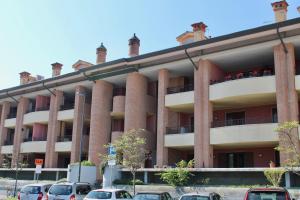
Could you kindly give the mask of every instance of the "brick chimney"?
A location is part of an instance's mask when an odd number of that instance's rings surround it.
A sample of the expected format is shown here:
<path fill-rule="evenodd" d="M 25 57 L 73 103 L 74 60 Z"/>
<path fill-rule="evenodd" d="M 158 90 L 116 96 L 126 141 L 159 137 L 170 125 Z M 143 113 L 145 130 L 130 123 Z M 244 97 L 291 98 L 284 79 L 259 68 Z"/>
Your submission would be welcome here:
<path fill-rule="evenodd" d="M 57 62 L 50 65 L 52 65 L 52 77 L 53 77 L 61 75 L 61 70 L 63 65 L 60 63 Z"/>
<path fill-rule="evenodd" d="M 202 22 L 198 22 L 200 23 L 195 23 L 191 25 L 193 28 L 194 38 L 194 42 L 199 41 L 206 39 L 205 33 L 206 29 L 207 26 Z"/>
<path fill-rule="evenodd" d="M 20 85 L 27 84 L 28 83 L 30 79 L 30 75 L 32 75 L 28 72 L 25 71 L 18 74 L 20 74 Z"/>
<path fill-rule="evenodd" d="M 286 20 L 287 18 L 287 7 L 289 6 L 287 2 L 284 0 L 282 1 L 278 1 L 271 4 L 275 15 L 275 18 L 276 22 L 281 22 Z"/>
<path fill-rule="evenodd" d="M 107 49 L 106 48 L 103 44 L 102 42 L 101 44 L 96 50 L 97 57 L 96 62 L 96 64 L 100 64 L 106 62 Z"/>
<path fill-rule="evenodd" d="M 138 56 L 139 54 L 140 41 L 139 39 L 135 34 L 135 32 L 133 36 L 133 37 L 129 39 L 129 56 L 131 57 Z"/>

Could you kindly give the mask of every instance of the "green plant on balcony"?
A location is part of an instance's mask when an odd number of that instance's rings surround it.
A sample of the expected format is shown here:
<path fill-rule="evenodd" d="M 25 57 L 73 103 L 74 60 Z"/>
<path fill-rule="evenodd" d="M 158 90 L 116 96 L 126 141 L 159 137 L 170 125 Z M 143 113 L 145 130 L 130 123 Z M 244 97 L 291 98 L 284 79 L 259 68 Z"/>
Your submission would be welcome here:
<path fill-rule="evenodd" d="M 274 187 L 279 187 L 282 177 L 282 176 L 286 171 L 285 169 L 279 168 L 271 168 L 266 170 L 265 169 L 264 174 L 267 179 L 272 185 Z"/>

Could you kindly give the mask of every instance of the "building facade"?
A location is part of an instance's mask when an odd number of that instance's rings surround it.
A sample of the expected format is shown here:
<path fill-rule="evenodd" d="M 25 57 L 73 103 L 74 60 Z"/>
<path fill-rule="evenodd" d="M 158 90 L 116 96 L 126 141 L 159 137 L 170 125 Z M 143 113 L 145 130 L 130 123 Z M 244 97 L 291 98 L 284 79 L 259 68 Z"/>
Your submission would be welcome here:
<path fill-rule="evenodd" d="M 290 156 L 274 151 L 275 146 L 285 146 L 284 138 L 274 131 L 279 123 L 299 119 L 300 65 L 300 18 L 286 20 L 287 4 L 284 0 L 272 4 L 276 19 L 276 23 L 226 35 L 212 38 L 205 35 L 206 26 L 203 22 L 192 24 L 193 30 L 184 33 L 177 38 L 180 45 L 176 47 L 146 54 L 139 55 L 140 41 L 135 34 L 129 41 L 129 57 L 106 62 L 107 49 L 102 43 L 96 51 L 96 65 L 79 59 L 73 66 L 74 72 L 61 75 L 62 63 L 52 63 L 52 78 L 33 77 L 27 72 L 20 73 L 20 85 L 0 91 L 0 163 L 9 161 L 13 167 L 19 161 L 28 163 L 28 167 L 33 167 L 35 158 L 45 159 L 44 168 L 65 168 L 70 163 L 78 162 L 82 145 L 82 159 L 87 159 L 98 165 L 100 164 L 99 154 L 107 153 L 104 145 L 117 139 L 127 130 L 141 128 L 146 130 L 144 136 L 147 142 L 148 158 L 145 167 L 161 167 L 173 165 L 178 161 L 195 159 L 195 167 L 268 167 L 271 160 L 279 166 Z M 294 129 L 293 138 L 299 144 L 299 131 Z"/>

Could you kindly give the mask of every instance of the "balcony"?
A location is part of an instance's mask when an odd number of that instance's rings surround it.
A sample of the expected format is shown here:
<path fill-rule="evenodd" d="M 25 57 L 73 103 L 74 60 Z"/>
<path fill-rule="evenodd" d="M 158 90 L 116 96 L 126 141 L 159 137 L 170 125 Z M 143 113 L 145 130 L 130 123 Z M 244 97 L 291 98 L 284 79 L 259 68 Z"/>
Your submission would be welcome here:
<path fill-rule="evenodd" d="M 165 106 L 175 111 L 188 110 L 188 109 L 193 110 L 194 100 L 194 91 L 186 91 L 184 92 L 179 93 L 167 94 L 165 97 Z"/>
<path fill-rule="evenodd" d="M 189 133 L 193 133 L 194 131 L 194 127 L 189 125 L 181 125 L 183 126 L 173 127 L 166 127 L 166 134 L 178 134 Z"/>
<path fill-rule="evenodd" d="M 26 137 L 28 138 L 24 138 L 23 141 L 23 142 L 27 142 L 42 141 L 47 141 L 47 138 L 45 137 L 39 137 L 41 138 L 37 137 L 33 138 L 34 137 Z"/>
<path fill-rule="evenodd" d="M 20 152 L 23 153 L 45 153 L 46 151 L 46 141 L 32 141 L 32 138 L 30 141 L 30 138 L 26 138 L 28 139 L 25 139 L 23 143 L 21 143 L 21 148 Z"/>
<path fill-rule="evenodd" d="M 125 96 L 114 96 L 113 99 L 113 108 L 111 114 L 111 116 L 115 119 L 122 119 L 124 118 L 125 108 Z"/>
<path fill-rule="evenodd" d="M 37 111 L 28 113 L 24 115 L 23 124 L 26 125 L 31 125 L 35 123 L 46 124 L 48 123 L 49 119 L 49 110 L 44 110 L 46 111 Z"/>
<path fill-rule="evenodd" d="M 61 121 L 72 121 L 74 118 L 74 107 L 73 109 L 67 110 L 62 110 L 58 112 L 57 119 Z"/>
<path fill-rule="evenodd" d="M 37 111 L 46 111 L 50 109 L 50 105 L 47 105 L 45 106 L 38 107 L 34 110 Z"/>
<path fill-rule="evenodd" d="M 70 110 L 74 109 L 74 103 L 69 103 L 71 104 L 65 104 L 60 106 L 60 111 L 66 110 Z"/>
<path fill-rule="evenodd" d="M 195 127 L 187 125 L 189 126 L 170 127 L 167 127 L 166 129 L 165 142 L 164 146 L 167 147 L 174 148 L 178 147 L 183 148 L 190 148 L 194 146 L 194 128 Z"/>
<path fill-rule="evenodd" d="M 7 119 L 11 119 L 16 118 L 17 113 L 15 112 L 10 112 L 7 117 Z"/>
<path fill-rule="evenodd" d="M 277 123 L 263 123 L 259 124 L 253 124 L 233 125 L 221 127 L 213 128 L 210 129 L 210 144 L 221 147 L 250 147 L 254 145 L 257 147 L 260 146 L 275 146 L 278 142 L 278 133 L 274 131 L 277 126 Z"/>
<path fill-rule="evenodd" d="M 55 151 L 58 152 L 71 152 L 72 146 L 72 135 L 67 135 L 63 136 L 59 136 L 57 139 L 57 142 L 55 144 Z"/>
<path fill-rule="evenodd" d="M 65 135 L 63 136 L 58 136 L 57 141 L 58 142 L 67 142 L 72 141 L 72 135 Z"/>
<path fill-rule="evenodd" d="M 211 127 L 214 128 L 228 126 L 233 126 L 249 124 L 255 124 L 272 123 L 277 123 L 277 118 L 275 117 L 271 117 L 271 116 L 268 118 L 257 118 L 259 117 L 253 118 L 246 118 L 236 119 L 220 120 L 216 120 L 212 122 Z"/>
<path fill-rule="evenodd" d="M 1 149 L 1 154 L 12 154 L 13 152 L 13 145 L 4 145 L 6 146 L 2 146 Z"/>
<path fill-rule="evenodd" d="M 14 128 L 16 125 L 16 118 L 9 118 L 11 119 L 6 119 L 4 124 L 5 128 Z"/>
<path fill-rule="evenodd" d="M 186 84 L 182 86 L 172 87 L 167 88 L 167 94 L 171 94 L 184 92 L 193 91 L 194 89 L 194 84 Z"/>

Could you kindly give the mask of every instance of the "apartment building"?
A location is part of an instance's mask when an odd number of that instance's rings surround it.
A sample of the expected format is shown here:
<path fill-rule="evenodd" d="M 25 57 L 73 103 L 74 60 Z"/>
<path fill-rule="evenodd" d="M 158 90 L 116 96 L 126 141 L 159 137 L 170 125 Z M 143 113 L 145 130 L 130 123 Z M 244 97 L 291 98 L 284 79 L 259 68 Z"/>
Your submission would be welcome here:
<path fill-rule="evenodd" d="M 29 167 L 33 167 L 35 158 L 45 159 L 44 168 L 65 168 L 70 163 L 78 162 L 82 145 L 82 159 L 87 159 L 99 165 L 99 153 L 103 154 L 107 152 L 103 145 L 115 140 L 126 131 L 135 128 L 142 128 L 146 130 L 144 136 L 147 142 L 148 158 L 145 164 L 146 167 L 173 165 L 176 161 L 195 159 L 195 167 L 267 167 L 272 160 L 279 166 L 289 156 L 275 151 L 273 147 L 286 145 L 282 137 L 273 130 L 281 122 L 299 119 L 300 65 L 300 18 L 287 20 L 287 1 L 280 1 L 272 4 L 275 16 L 276 23 L 213 38 L 206 35 L 206 26 L 203 22 L 192 24 L 192 31 L 188 31 L 177 37 L 179 46 L 150 53 L 139 55 L 141 42 L 136 35 L 129 39 L 129 57 L 106 62 L 106 54 L 110 53 L 102 43 L 96 51 L 96 65 L 79 59 L 73 66 L 74 72 L 61 75 L 62 63 L 52 63 L 52 78 L 32 77 L 29 72 L 20 72 L 20 85 L 0 91 L 0 120 L 1 162 L 11 158 L 11 166 L 15 165 L 17 161 L 27 162 Z M 295 141 L 299 142 L 299 133 L 295 129 L 293 136 Z"/>

